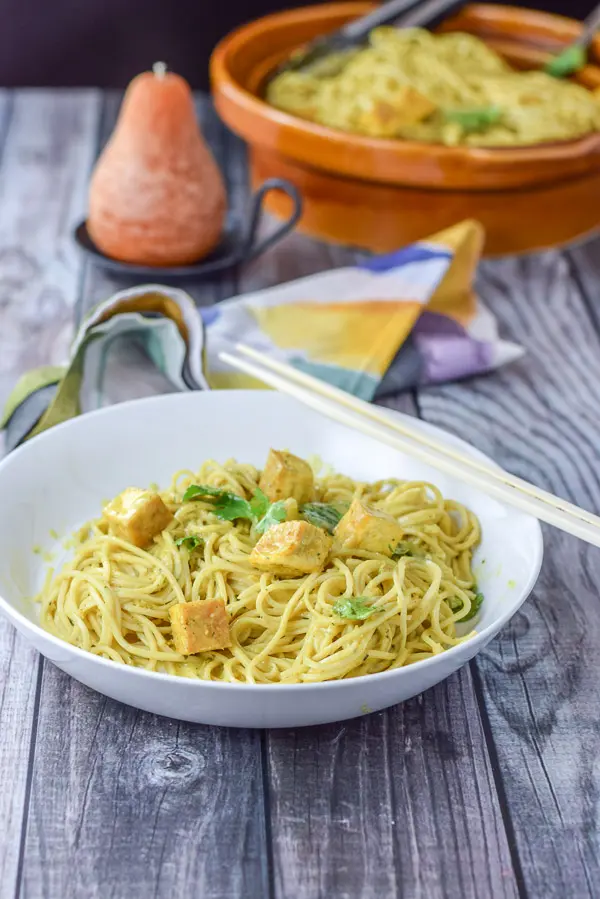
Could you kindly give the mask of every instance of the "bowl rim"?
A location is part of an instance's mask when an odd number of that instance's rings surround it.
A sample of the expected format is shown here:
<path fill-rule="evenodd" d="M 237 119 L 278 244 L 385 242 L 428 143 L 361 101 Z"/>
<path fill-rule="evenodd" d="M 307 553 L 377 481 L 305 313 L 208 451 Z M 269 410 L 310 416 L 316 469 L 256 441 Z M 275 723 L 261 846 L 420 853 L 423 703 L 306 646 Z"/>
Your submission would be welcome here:
<path fill-rule="evenodd" d="M 423 671 L 445 659 L 450 659 L 461 655 L 466 647 L 476 647 L 469 657 L 473 657 L 489 640 L 495 636 L 518 611 L 531 593 L 538 579 L 543 560 L 543 537 L 540 522 L 525 514 L 534 526 L 534 538 L 531 549 L 533 556 L 530 574 L 517 602 L 468 640 L 447 649 L 441 653 L 402 667 L 340 680 L 327 680 L 313 683 L 279 684 L 236 683 L 189 678 L 116 663 L 62 640 L 44 629 L 17 609 L 0 594 L 0 610 L 11 623 L 16 621 L 21 632 L 25 631 L 49 641 L 63 652 L 74 655 L 75 659 L 95 665 L 114 673 L 121 669 L 128 676 L 140 676 L 151 684 L 157 677 L 164 683 L 180 684 L 187 683 L 193 685 L 192 689 L 208 688 L 244 691 L 255 688 L 263 692 L 275 692 L 330 688 L 337 689 L 351 689 L 352 685 L 383 681 L 416 670 Z M 191 391 L 187 393 L 167 394 L 131 400 L 89 412 L 57 425 L 35 436 L 0 460 L 0 476 L 18 459 L 54 433 L 85 427 L 85 421 L 91 417 L 97 418 L 109 415 L 116 409 L 124 408 L 125 413 L 133 406 L 155 407 L 172 401 L 173 397 L 194 397 L 196 402 L 204 392 L 212 395 L 213 391 Z M 409 419 L 414 426 L 415 420 L 425 431 L 445 435 L 469 451 L 473 456 L 489 463 L 498 469 L 502 469 L 494 460 L 462 439 L 437 426 L 394 410 L 385 410 L 396 416 Z M 264 396 L 272 393 L 261 390 L 239 390 L 226 390 L 227 395 L 241 395 L 247 400 L 249 394 Z"/>
<path fill-rule="evenodd" d="M 230 71 L 230 56 L 247 44 L 277 28 L 280 24 L 304 21 L 308 15 L 312 21 L 326 20 L 335 14 L 341 17 L 366 10 L 376 5 L 369 0 L 342 0 L 318 5 L 301 6 L 265 15 L 232 31 L 217 44 L 211 56 L 210 65 L 211 82 L 218 108 L 220 95 L 252 117 L 279 129 L 285 129 L 291 138 L 311 138 L 313 146 L 324 141 L 338 149 L 347 151 L 349 146 L 374 158 L 379 154 L 392 155 L 409 163 L 424 155 L 448 165 L 455 164 L 483 170 L 514 169 L 524 164 L 541 163 L 559 164 L 597 155 L 600 168 L 600 132 L 593 132 L 566 140 L 511 147 L 474 147 L 461 145 L 454 147 L 439 144 L 388 138 L 375 138 L 343 131 L 305 120 L 274 107 L 242 85 Z M 492 6 L 521 16 L 526 15 L 538 20 L 578 26 L 578 22 L 568 17 L 501 4 Z M 300 160 L 343 175 L 352 175 L 352 171 L 315 161 L 310 153 L 304 153 L 300 144 L 291 155 Z M 241 124 L 238 132 L 252 144 L 273 147 L 264 131 L 251 133 Z M 373 175 L 368 180 L 387 182 L 394 179 Z M 483 5 L 469 4 L 465 9 L 478 10 Z M 420 183 L 407 178 L 406 184 Z M 238 123 L 230 122 L 234 130 Z M 475 189 L 486 189 L 479 185 Z M 600 69 L 600 63 L 593 68 Z"/>

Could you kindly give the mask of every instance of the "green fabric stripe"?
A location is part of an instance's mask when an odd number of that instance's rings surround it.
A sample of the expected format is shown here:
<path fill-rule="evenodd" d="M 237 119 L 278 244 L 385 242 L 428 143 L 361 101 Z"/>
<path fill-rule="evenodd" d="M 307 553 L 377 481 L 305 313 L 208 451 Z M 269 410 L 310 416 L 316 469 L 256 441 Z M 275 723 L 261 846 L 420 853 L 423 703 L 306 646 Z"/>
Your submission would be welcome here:
<path fill-rule="evenodd" d="M 71 419 L 79 415 L 81 411 L 79 394 L 83 375 L 83 364 L 82 355 L 78 354 L 71 365 L 51 403 L 32 432 L 26 437 L 28 439 L 55 425 Z"/>
<path fill-rule="evenodd" d="M 371 401 L 375 394 L 380 379 L 370 374 L 340 367 L 341 366 L 314 363 L 300 357 L 289 359 L 290 364 L 297 369 L 344 390 L 349 393 L 367 401 Z"/>
<path fill-rule="evenodd" d="M 15 411 L 29 396 L 38 390 L 60 381 L 64 375 L 66 370 L 64 366 L 44 366 L 29 371 L 22 376 L 13 389 L 6 402 L 0 422 L 0 429 L 4 428 Z"/>

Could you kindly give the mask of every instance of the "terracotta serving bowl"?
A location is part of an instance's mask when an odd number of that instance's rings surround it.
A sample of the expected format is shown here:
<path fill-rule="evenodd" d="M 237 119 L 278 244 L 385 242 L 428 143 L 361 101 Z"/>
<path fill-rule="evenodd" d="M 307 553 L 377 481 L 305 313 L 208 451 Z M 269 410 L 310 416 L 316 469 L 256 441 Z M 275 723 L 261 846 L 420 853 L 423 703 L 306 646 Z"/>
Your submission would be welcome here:
<path fill-rule="evenodd" d="M 570 141 L 519 148 L 467 148 L 356 136 L 305 121 L 269 106 L 261 97 L 268 74 L 295 49 L 316 36 L 333 30 L 374 8 L 370 2 L 348 2 L 301 8 L 267 16 L 233 32 L 216 47 L 210 64 L 216 108 L 226 123 L 248 142 L 252 180 L 255 185 L 272 176 L 291 180 L 304 195 L 304 212 L 299 228 L 316 237 L 384 252 L 444 228 L 463 218 L 478 218 L 487 229 L 487 254 L 518 252 L 565 243 L 593 230 L 600 224 L 600 132 Z M 443 30 L 467 31 L 483 39 L 517 68 L 535 68 L 578 36 L 582 26 L 573 19 L 507 6 L 470 5 L 444 24 Z M 600 87 L 600 37 L 590 50 L 590 62 L 577 77 L 588 88 Z M 288 198 L 273 192 L 268 207 L 278 218 L 289 214 Z"/>

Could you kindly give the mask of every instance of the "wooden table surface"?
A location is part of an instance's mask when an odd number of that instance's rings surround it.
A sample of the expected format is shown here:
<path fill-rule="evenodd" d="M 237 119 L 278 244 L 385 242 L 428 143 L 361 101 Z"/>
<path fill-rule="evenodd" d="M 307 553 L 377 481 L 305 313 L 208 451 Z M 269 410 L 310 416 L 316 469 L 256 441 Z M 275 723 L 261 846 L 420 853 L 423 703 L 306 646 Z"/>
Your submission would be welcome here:
<path fill-rule="evenodd" d="M 256 732 L 196 726 L 141 713 L 88 690 L 39 657 L 8 624 L 0 620 L 0 899 L 389 899 L 581 899 L 600 896 L 600 552 L 545 528 L 545 562 L 535 593 L 499 636 L 469 666 L 425 694 L 392 709 L 341 724 L 290 731 Z M 480 267 L 478 291 L 499 318 L 502 333 L 528 349 L 523 360 L 491 376 L 416 392 L 395 405 L 466 438 L 511 471 L 593 510 L 600 510 L 600 238 L 576 249 L 485 262 Z M 61 362 L 81 313 L 119 285 L 84 261 L 70 242 L 70 230 L 84 213 L 90 168 L 114 122 L 119 98 L 96 91 L 0 91 L 0 402 L 23 371 L 36 364 Z M 198 303 L 209 304 L 242 290 L 269 285 L 347 262 L 353 254 L 295 235 L 240 275 L 191 288 Z M 241 209 L 248 198 L 244 149 L 217 120 L 206 101 L 198 102 L 205 131 L 228 178 L 232 207 Z"/>

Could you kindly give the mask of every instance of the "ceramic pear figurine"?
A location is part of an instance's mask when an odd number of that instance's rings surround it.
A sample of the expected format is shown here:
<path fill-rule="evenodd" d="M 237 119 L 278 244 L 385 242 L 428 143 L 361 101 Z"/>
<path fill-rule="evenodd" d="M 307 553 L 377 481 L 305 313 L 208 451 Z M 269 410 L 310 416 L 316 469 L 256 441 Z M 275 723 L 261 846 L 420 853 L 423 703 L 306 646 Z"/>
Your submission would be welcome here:
<path fill-rule="evenodd" d="M 152 71 L 139 74 L 128 86 L 114 132 L 99 159 L 91 180 L 89 199 L 88 231 L 95 244 L 104 254 L 121 261 L 151 266 L 175 266 L 193 263 L 208 255 L 217 245 L 222 234 L 226 212 L 226 192 L 221 174 L 198 126 L 190 87 L 182 77 L 166 71 L 165 64 L 157 63 Z"/>

